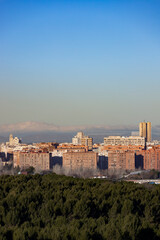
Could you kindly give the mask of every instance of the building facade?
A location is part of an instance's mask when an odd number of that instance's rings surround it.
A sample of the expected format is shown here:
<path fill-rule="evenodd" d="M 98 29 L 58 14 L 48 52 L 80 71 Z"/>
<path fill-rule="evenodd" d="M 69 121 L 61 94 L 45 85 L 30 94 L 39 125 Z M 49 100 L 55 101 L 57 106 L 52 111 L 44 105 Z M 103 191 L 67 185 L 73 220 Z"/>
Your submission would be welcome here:
<path fill-rule="evenodd" d="M 133 151 L 109 151 L 108 154 L 108 169 L 117 169 L 130 170 L 134 170 L 135 168 L 135 152 Z"/>
<path fill-rule="evenodd" d="M 76 136 L 72 138 L 72 144 L 77 145 L 81 144 L 82 145 L 88 146 L 88 149 L 91 150 L 92 150 L 93 144 L 93 139 L 91 137 L 87 136 L 85 136 L 83 132 L 78 132 Z"/>
<path fill-rule="evenodd" d="M 144 137 L 145 138 L 147 142 L 151 142 L 151 122 L 140 122 L 139 127 L 139 135 L 140 137 Z"/>
<path fill-rule="evenodd" d="M 32 166 L 37 170 L 49 170 L 50 168 L 50 155 L 49 153 L 39 152 L 19 152 L 15 153 L 13 158 L 14 164 L 14 166 L 18 166 L 22 169 L 25 169 L 31 166 Z"/>
<path fill-rule="evenodd" d="M 140 145 L 145 146 L 145 139 L 144 137 L 136 136 L 123 137 L 119 136 L 108 136 L 110 137 L 105 137 L 104 140 L 104 145 Z"/>
<path fill-rule="evenodd" d="M 160 171 L 160 149 L 152 148 L 153 149 L 145 150 L 144 150 L 136 152 L 137 159 L 141 159 L 141 167 L 146 170 L 150 170 L 154 169 Z"/>
<path fill-rule="evenodd" d="M 65 167 L 71 170 L 81 169 L 96 169 L 97 167 L 98 154 L 90 151 L 91 152 L 68 152 L 63 154 L 63 167 Z"/>

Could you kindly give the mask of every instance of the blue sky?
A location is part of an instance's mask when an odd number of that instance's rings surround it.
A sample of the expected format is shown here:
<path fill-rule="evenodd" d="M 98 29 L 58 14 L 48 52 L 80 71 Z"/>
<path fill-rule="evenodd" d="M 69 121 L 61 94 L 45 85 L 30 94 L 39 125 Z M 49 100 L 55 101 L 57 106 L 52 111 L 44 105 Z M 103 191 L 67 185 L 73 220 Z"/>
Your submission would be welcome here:
<path fill-rule="evenodd" d="M 141 120 L 150 120 L 154 125 L 159 124 L 160 115 L 159 108 L 160 96 L 159 92 L 160 84 L 160 0 L 126 1 L 121 0 L 103 1 L 72 1 L 26 0 L 20 1 L 0 0 L 0 109 L 1 115 L 0 124 L 28 121 L 39 121 L 61 125 L 99 125 L 136 124 Z"/>

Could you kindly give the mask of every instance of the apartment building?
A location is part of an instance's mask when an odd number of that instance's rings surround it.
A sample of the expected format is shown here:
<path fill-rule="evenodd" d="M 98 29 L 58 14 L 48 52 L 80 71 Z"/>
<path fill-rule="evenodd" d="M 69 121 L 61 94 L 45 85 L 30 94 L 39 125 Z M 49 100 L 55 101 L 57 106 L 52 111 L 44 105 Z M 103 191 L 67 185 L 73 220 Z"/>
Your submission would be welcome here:
<path fill-rule="evenodd" d="M 49 170 L 50 168 L 50 155 L 49 153 L 41 152 L 14 152 L 13 160 L 14 166 L 18 166 L 22 169 L 29 168 L 27 167 L 33 166 L 35 169 L 40 170 Z"/>
<path fill-rule="evenodd" d="M 108 136 L 110 137 L 105 137 L 104 140 L 104 145 L 140 145 L 145 146 L 145 137 L 135 136 L 124 137 L 123 135 L 123 137 L 119 136 Z"/>
<path fill-rule="evenodd" d="M 60 144 L 57 148 L 58 151 L 65 152 L 71 151 L 76 152 L 84 152 L 88 151 L 88 146 L 84 145 L 79 144 L 81 145 L 66 144 Z"/>
<path fill-rule="evenodd" d="M 136 154 L 137 162 L 141 162 L 141 167 L 146 170 L 150 170 L 154 169 L 156 170 L 160 170 L 160 149 L 156 148 L 152 147 L 154 148 L 152 148 L 148 150 L 144 150 L 136 152 Z"/>
<path fill-rule="evenodd" d="M 72 144 L 77 145 L 81 144 L 89 147 L 87 148 L 90 150 L 92 150 L 93 144 L 93 139 L 91 137 L 87 136 L 85 136 L 83 132 L 78 132 L 76 136 L 72 138 Z"/>
<path fill-rule="evenodd" d="M 106 145 L 104 146 L 100 146 L 99 149 L 101 151 L 112 151 L 121 150 L 125 151 L 134 150 L 134 151 L 143 150 L 144 148 L 144 146 L 142 145 Z"/>
<path fill-rule="evenodd" d="M 114 150 L 116 151 L 109 151 L 108 154 L 108 169 L 119 169 L 130 170 L 134 170 L 135 168 L 135 152 L 133 151 L 125 151 L 119 150 L 121 151 L 116 150 L 118 151 Z"/>
<path fill-rule="evenodd" d="M 80 169 L 80 168 L 87 169 L 96 169 L 97 167 L 98 154 L 94 152 L 90 151 L 88 152 L 68 152 L 63 154 L 63 167 L 65 167 L 71 170 Z"/>

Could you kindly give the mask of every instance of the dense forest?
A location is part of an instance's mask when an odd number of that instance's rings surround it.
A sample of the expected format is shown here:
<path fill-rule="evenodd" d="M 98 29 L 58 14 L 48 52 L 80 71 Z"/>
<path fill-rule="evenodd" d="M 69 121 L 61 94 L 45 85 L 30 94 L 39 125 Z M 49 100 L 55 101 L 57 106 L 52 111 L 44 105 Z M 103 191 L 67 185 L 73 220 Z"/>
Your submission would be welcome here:
<path fill-rule="evenodd" d="M 145 239 L 153 240 L 160 239 L 160 186 L 152 185 L 140 185 L 132 183 L 122 182 L 112 182 L 104 180 L 94 179 L 80 179 L 71 177 L 61 176 L 54 174 L 49 174 L 43 176 L 36 174 L 37 175 L 19 176 L 0 176 L 0 239 L 19 240 L 45 239 L 64 240 L 87 240 L 91 239 L 96 240 L 100 240 L 104 239 L 109 240 L 127 240 L 134 239 L 138 240 Z"/>

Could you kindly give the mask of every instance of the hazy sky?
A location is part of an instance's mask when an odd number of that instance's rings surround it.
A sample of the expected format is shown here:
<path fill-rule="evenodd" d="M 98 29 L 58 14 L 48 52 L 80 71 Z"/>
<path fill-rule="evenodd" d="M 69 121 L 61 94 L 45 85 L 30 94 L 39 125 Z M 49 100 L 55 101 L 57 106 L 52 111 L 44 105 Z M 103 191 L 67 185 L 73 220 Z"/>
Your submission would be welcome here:
<path fill-rule="evenodd" d="M 135 124 L 143 120 L 148 120 L 155 124 L 159 124 L 160 116 L 159 106 L 160 98 L 160 0 L 127 0 L 85 1 L 27 0 L 0 0 L 0 124 L 28 121 L 42 121 L 59 125 L 106 124 Z"/>

